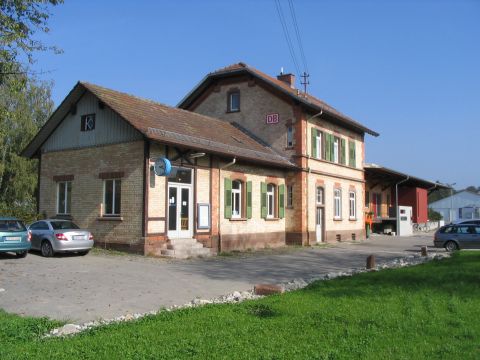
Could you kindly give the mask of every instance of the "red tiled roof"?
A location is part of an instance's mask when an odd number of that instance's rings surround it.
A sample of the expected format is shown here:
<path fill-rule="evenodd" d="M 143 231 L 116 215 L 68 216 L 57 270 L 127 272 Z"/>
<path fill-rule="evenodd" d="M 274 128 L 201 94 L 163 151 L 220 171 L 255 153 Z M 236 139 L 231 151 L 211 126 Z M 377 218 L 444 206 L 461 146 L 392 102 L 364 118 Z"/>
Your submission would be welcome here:
<path fill-rule="evenodd" d="M 240 62 L 219 69 L 208 74 L 206 78 L 189 94 L 180 102 L 179 107 L 184 107 L 184 105 L 192 100 L 190 97 L 194 94 L 196 89 L 200 88 L 202 84 L 209 78 L 225 76 L 231 74 L 246 72 L 251 74 L 258 78 L 263 80 L 284 92 L 284 93 L 305 104 L 312 106 L 318 110 L 322 110 L 341 120 L 347 124 L 363 132 L 369 133 L 374 136 L 378 136 L 379 134 L 347 116 L 325 102 L 309 94 L 305 94 L 297 89 L 292 88 L 286 83 L 276 78 L 266 74 L 261 71 L 242 62 Z"/>
<path fill-rule="evenodd" d="M 152 101 L 85 82 L 79 82 L 71 93 L 80 94 L 78 86 L 92 93 L 101 101 L 119 115 L 147 138 L 171 144 L 242 159 L 255 161 L 278 166 L 294 167 L 292 163 L 269 148 L 261 144 L 230 123 L 221 120 L 176 108 L 171 107 Z M 23 152 L 27 156 L 32 156 L 48 137 L 55 128 L 55 124 L 47 124 L 50 122 L 61 121 L 61 114 L 57 115 L 58 109 Z"/>

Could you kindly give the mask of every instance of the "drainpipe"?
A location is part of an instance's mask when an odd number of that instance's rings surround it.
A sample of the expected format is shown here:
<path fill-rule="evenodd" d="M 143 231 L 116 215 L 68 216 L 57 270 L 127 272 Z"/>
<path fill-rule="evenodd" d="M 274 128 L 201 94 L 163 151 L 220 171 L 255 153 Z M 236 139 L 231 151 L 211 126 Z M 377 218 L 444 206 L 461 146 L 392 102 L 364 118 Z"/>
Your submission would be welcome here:
<path fill-rule="evenodd" d="M 399 208 L 398 189 L 398 185 L 399 185 L 409 180 L 410 176 L 407 175 L 407 178 L 406 178 L 395 184 L 396 192 L 396 228 L 397 236 L 400 236 L 400 219 Z"/>
<path fill-rule="evenodd" d="M 219 205 L 218 214 L 218 238 L 219 236 L 218 243 L 218 251 L 220 254 L 221 250 L 221 220 L 220 211 L 221 191 L 220 192 L 221 184 L 221 170 L 222 170 L 234 165 L 236 162 L 236 158 L 234 157 L 231 162 L 228 163 L 222 166 L 219 166 L 219 172 L 218 179 L 219 185 L 218 183 L 219 188 L 218 197 L 218 207 Z"/>

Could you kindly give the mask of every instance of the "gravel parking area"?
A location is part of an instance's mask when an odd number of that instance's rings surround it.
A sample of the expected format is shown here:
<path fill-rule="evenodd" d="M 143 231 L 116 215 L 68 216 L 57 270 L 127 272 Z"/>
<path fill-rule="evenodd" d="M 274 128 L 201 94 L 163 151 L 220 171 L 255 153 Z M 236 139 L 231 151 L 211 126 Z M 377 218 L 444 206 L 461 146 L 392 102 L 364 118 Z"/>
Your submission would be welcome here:
<path fill-rule="evenodd" d="M 68 321 L 83 322 L 154 310 L 167 306 L 185 304 L 196 297 L 210 298 L 237 291 L 249 290 L 257 283 L 281 283 L 298 278 L 306 278 L 334 271 L 344 271 L 365 266 L 366 255 L 375 254 L 379 263 L 398 257 L 418 253 L 423 245 L 433 246 L 432 235 L 405 237 L 375 236 L 366 242 L 338 243 L 324 247 L 302 248 L 290 248 L 206 259 L 178 260 L 161 259 L 127 255 L 110 255 L 101 252 L 82 256 L 69 255 L 44 258 L 33 252 L 24 259 L 17 259 L 13 256 L 0 254 L 0 307 L 9 312 L 25 315 L 42 316 Z M 444 251 L 433 247 L 430 251 Z"/>

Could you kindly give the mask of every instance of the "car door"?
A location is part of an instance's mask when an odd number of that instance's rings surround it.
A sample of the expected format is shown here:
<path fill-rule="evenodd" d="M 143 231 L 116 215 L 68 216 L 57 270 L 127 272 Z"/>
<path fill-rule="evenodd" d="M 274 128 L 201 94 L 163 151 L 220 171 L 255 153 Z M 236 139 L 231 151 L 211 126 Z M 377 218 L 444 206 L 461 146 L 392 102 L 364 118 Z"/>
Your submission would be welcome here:
<path fill-rule="evenodd" d="M 471 244 L 470 243 L 470 248 L 473 249 L 480 249 L 480 225 L 476 225 L 472 227 L 474 232 Z"/>
<path fill-rule="evenodd" d="M 460 225 L 457 229 L 457 234 L 458 238 L 457 238 L 461 249 L 467 249 L 472 248 L 476 236 L 475 232 L 474 227 L 473 225 Z"/>
<path fill-rule="evenodd" d="M 40 249 L 42 240 L 49 237 L 50 229 L 48 223 L 45 221 L 37 221 L 39 222 L 33 224 L 30 228 L 32 233 L 32 247 L 35 249 Z"/>
<path fill-rule="evenodd" d="M 31 234 L 31 245 L 33 249 L 37 249 L 39 248 L 39 244 L 38 233 L 39 222 L 35 222 L 29 226 L 29 230 Z"/>

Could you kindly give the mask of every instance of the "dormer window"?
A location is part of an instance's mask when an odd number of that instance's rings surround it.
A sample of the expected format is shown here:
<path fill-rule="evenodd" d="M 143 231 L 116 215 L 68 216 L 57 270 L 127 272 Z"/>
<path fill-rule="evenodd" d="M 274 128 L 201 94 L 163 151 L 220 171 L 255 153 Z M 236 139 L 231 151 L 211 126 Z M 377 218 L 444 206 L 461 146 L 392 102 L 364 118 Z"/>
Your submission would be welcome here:
<path fill-rule="evenodd" d="M 239 112 L 240 110 L 240 94 L 239 90 L 233 90 L 228 92 L 228 97 L 227 112 Z"/>
<path fill-rule="evenodd" d="M 81 130 L 82 132 L 89 131 L 93 131 L 95 128 L 95 114 L 88 114 L 86 115 L 82 115 L 81 118 Z"/>

